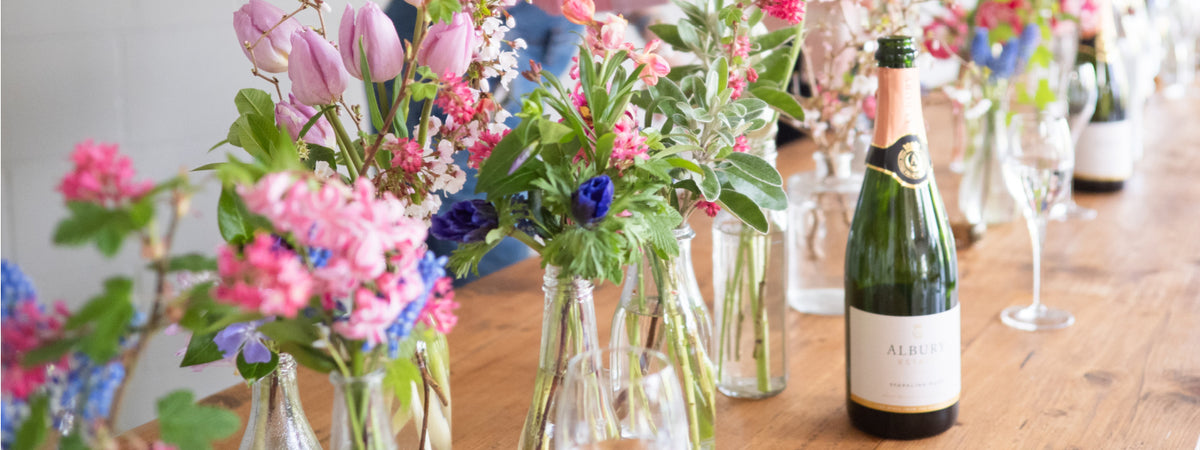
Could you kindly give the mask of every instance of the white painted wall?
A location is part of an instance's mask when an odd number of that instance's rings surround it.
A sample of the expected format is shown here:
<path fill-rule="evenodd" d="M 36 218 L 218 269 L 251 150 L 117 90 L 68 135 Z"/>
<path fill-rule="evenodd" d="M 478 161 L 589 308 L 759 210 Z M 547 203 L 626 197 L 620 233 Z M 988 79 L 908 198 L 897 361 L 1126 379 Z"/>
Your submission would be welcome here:
<path fill-rule="evenodd" d="M 138 270 L 137 248 L 127 248 L 113 261 L 105 260 L 90 248 L 54 248 L 50 242 L 54 226 L 66 213 L 56 185 L 70 167 L 68 156 L 76 143 L 86 139 L 119 143 L 123 152 L 133 157 L 140 178 L 164 179 L 177 171 L 224 159 L 221 149 L 207 155 L 206 150 L 222 139 L 237 114 L 231 99 L 241 87 L 257 87 L 270 91 L 270 85 L 249 75 L 249 66 L 232 31 L 232 14 L 244 1 L 234 0 L 6 0 L 0 13 L 0 115 L 0 197 L 2 257 L 21 265 L 32 278 L 44 301 L 61 299 L 76 309 L 97 291 L 106 277 Z M 187 336 L 158 336 L 135 374 L 118 425 L 125 429 L 152 419 L 155 399 L 172 390 L 188 386 L 201 398 L 239 381 L 231 367 L 215 367 L 199 373 L 179 368 L 176 353 L 186 345 Z M 194 201 L 192 217 L 181 225 L 177 250 L 213 252 L 220 241 L 214 217 L 219 186 L 212 182 Z M 329 0 L 333 12 L 326 17 L 332 38 L 346 0 Z M 267 0 L 288 11 L 299 5 L 294 0 Z M 363 102 L 360 88 L 347 93 L 352 102 Z M 143 290 L 153 281 L 148 274 L 137 280 Z M 306 12 L 301 22 L 316 24 L 316 16 Z M 348 0 L 357 6 L 368 0 Z"/>

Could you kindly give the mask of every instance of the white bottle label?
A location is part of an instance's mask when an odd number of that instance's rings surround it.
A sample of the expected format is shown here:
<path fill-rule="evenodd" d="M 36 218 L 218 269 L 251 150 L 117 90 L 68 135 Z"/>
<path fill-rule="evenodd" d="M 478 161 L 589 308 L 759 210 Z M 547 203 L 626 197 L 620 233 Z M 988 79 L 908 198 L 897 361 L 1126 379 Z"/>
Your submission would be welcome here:
<path fill-rule="evenodd" d="M 851 306 L 848 319 L 849 331 L 850 398 L 856 403 L 877 410 L 899 413 L 920 413 L 941 410 L 958 402 L 961 388 L 960 308 L 957 304 L 949 310 L 936 314 L 917 316 L 895 316 L 874 314 Z"/>
<path fill-rule="evenodd" d="M 1074 176 L 1079 179 L 1091 181 L 1124 181 L 1131 176 L 1133 169 L 1135 134 L 1130 120 L 1113 122 L 1093 122 L 1088 124 L 1081 134 L 1076 146 Z"/>

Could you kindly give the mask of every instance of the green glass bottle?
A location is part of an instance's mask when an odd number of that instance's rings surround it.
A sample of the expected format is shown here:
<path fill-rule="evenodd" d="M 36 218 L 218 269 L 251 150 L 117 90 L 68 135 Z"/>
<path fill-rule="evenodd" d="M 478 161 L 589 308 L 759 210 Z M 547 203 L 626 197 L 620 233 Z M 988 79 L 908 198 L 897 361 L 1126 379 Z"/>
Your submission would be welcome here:
<path fill-rule="evenodd" d="M 940 434 L 956 422 L 961 383 L 960 324 L 957 291 L 956 251 L 943 203 L 934 181 L 926 144 L 918 70 L 913 67 L 917 48 L 910 37 L 881 37 L 876 57 L 879 64 L 878 110 L 873 141 L 866 160 L 868 165 L 848 239 L 845 270 L 847 381 L 847 402 L 850 419 L 857 428 L 877 436 L 894 439 L 913 439 Z"/>
<path fill-rule="evenodd" d="M 1101 1 L 1099 7 L 1100 29 L 1082 37 L 1077 54 L 1077 64 L 1091 63 L 1096 70 L 1097 102 L 1090 123 L 1081 131 L 1076 147 L 1073 186 L 1075 190 L 1087 192 L 1111 192 L 1121 190 L 1126 180 L 1132 175 L 1138 136 L 1129 117 L 1128 104 L 1129 85 L 1117 41 L 1112 6 L 1106 1 Z"/>

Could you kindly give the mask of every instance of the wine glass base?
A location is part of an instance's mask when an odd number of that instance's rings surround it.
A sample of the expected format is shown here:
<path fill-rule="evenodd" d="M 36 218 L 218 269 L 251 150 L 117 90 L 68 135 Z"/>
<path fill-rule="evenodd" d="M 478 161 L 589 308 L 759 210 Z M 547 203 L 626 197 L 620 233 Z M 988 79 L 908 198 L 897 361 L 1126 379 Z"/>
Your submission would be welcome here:
<path fill-rule="evenodd" d="M 1003 323 L 1014 328 L 1027 331 L 1037 331 L 1061 329 L 1072 325 L 1076 319 L 1071 313 L 1064 310 L 1048 308 L 1043 305 L 1037 306 L 1014 306 L 1004 309 L 1000 316 Z"/>
<path fill-rule="evenodd" d="M 1071 201 L 1055 206 L 1050 212 L 1049 219 L 1057 221 L 1067 221 L 1074 220 L 1089 221 L 1095 219 L 1098 214 L 1096 210 L 1082 207 Z"/>

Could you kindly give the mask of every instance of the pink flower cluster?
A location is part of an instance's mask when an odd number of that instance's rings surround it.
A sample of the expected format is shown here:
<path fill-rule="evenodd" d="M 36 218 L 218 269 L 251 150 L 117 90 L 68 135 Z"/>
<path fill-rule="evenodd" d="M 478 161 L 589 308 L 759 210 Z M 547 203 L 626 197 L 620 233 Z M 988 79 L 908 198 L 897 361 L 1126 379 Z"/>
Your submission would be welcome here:
<path fill-rule="evenodd" d="M 956 55 L 965 43 L 969 31 L 966 21 L 967 14 L 961 5 L 951 2 L 945 13 L 935 16 L 932 22 L 925 26 L 923 30 L 925 49 L 934 57 L 938 59 L 948 59 Z"/>
<path fill-rule="evenodd" d="M 739 35 L 730 43 L 725 45 L 727 52 L 736 57 L 748 57 L 751 46 L 749 35 Z"/>
<path fill-rule="evenodd" d="M 243 247 L 241 259 L 230 246 L 222 246 L 218 252 L 218 266 L 221 282 L 213 294 L 220 299 L 266 315 L 277 315 L 292 318 L 309 303 L 313 289 L 313 279 L 295 253 L 279 244 L 276 239 L 265 233 L 257 235 L 253 242 Z"/>
<path fill-rule="evenodd" d="M 440 333 L 447 334 L 451 332 L 458 320 L 453 310 L 461 306 L 454 299 L 455 294 L 452 288 L 452 277 L 443 277 L 438 279 L 423 310 L 420 315 L 420 321 L 433 328 Z"/>
<path fill-rule="evenodd" d="M 468 86 L 465 79 L 448 74 L 442 77 L 444 86 L 434 103 L 446 114 L 446 119 L 438 131 L 442 139 L 453 142 L 456 148 L 468 150 L 471 154 L 468 166 L 478 168 L 480 163 L 490 155 L 495 146 L 508 132 L 508 128 L 501 123 L 492 123 L 496 118 L 499 107 L 491 98 Z"/>
<path fill-rule="evenodd" d="M 745 153 L 749 152 L 750 148 L 748 141 L 748 138 L 744 135 L 740 135 L 735 138 L 735 144 L 732 149 L 735 152 L 741 153 Z"/>
<path fill-rule="evenodd" d="M 46 367 L 54 362 L 25 368 L 22 362 L 28 352 L 52 340 L 57 336 L 69 314 L 65 304 L 58 302 L 50 313 L 45 312 L 35 300 L 24 300 L 16 303 L 11 314 L 0 322 L 0 349 L 0 376 L 3 380 L 1 390 L 5 394 L 21 400 L 27 399 L 30 394 L 46 383 Z M 59 363 L 65 364 L 65 359 Z"/>
<path fill-rule="evenodd" d="M 594 21 L 589 24 L 588 33 L 586 39 L 592 54 L 602 58 L 615 51 L 624 50 L 628 52 L 628 58 L 643 67 L 640 77 L 645 84 L 652 86 L 657 84 L 659 78 L 667 75 L 670 71 L 670 65 L 664 57 L 653 52 L 662 44 L 658 39 L 650 40 L 640 54 L 633 44 L 625 41 L 625 35 L 628 22 L 620 15 L 610 15 L 604 22 Z M 572 78 L 577 78 L 577 72 L 572 72 Z"/>
<path fill-rule="evenodd" d="M 1026 0 L 981 0 L 975 11 L 975 20 L 977 25 L 988 29 L 992 29 L 1001 24 L 1006 24 L 1014 30 L 1021 30 L 1023 27 L 1023 22 L 1021 18 L 1021 12 L 1030 6 Z"/>
<path fill-rule="evenodd" d="M 352 187 L 333 179 L 321 185 L 288 173 L 272 173 L 262 178 L 256 185 L 239 190 L 249 210 L 270 220 L 278 232 L 288 234 L 295 244 L 309 250 L 309 255 L 297 255 L 267 235 L 260 235 L 244 249 L 240 261 L 230 249 L 223 249 L 219 265 L 223 281 L 217 298 L 265 314 L 292 316 L 315 295 L 321 299 L 323 308 L 334 310 L 340 301 L 350 302 L 348 319 L 334 324 L 334 331 L 350 339 L 365 339 L 373 345 L 381 341 L 385 330 L 407 304 L 419 298 L 426 289 L 416 265 L 424 253 L 425 226 L 419 221 L 405 217 L 402 203 L 388 192 L 377 198 L 373 184 L 362 178 Z M 272 292 L 252 294 L 250 288 Z M 247 287 L 236 292 L 239 281 Z"/>
<path fill-rule="evenodd" d="M 727 87 L 732 91 L 731 95 L 731 99 L 736 100 L 742 96 L 748 84 L 747 80 L 740 74 L 735 72 L 731 72 L 728 77 Z"/>
<path fill-rule="evenodd" d="M 394 168 L 399 168 L 409 174 L 414 174 L 418 172 L 424 164 L 424 151 L 419 143 L 415 139 L 399 138 L 390 135 L 385 138 L 383 145 L 383 149 L 389 151 L 393 156 L 391 163 Z"/>
<path fill-rule="evenodd" d="M 758 7 L 768 14 L 774 17 L 788 22 L 793 25 L 799 24 L 803 21 L 806 10 L 806 0 L 757 0 Z"/>
<path fill-rule="evenodd" d="M 641 134 L 632 114 L 628 112 L 616 122 L 613 129 L 615 136 L 611 160 L 617 165 L 632 162 L 635 158 L 648 159 L 647 153 L 649 149 L 646 143 L 646 137 Z"/>
<path fill-rule="evenodd" d="M 697 202 L 697 207 L 704 211 L 707 216 L 711 217 L 715 217 L 721 209 L 720 205 L 714 202 L 711 202 L 702 200 Z"/>
<path fill-rule="evenodd" d="M 90 139 L 78 144 L 71 156 L 75 168 L 63 178 L 58 189 L 68 202 L 79 201 L 93 203 L 109 207 L 136 200 L 153 188 L 153 183 L 149 181 L 133 182 L 135 174 L 130 157 L 120 154 L 116 144 L 94 144 Z"/>

